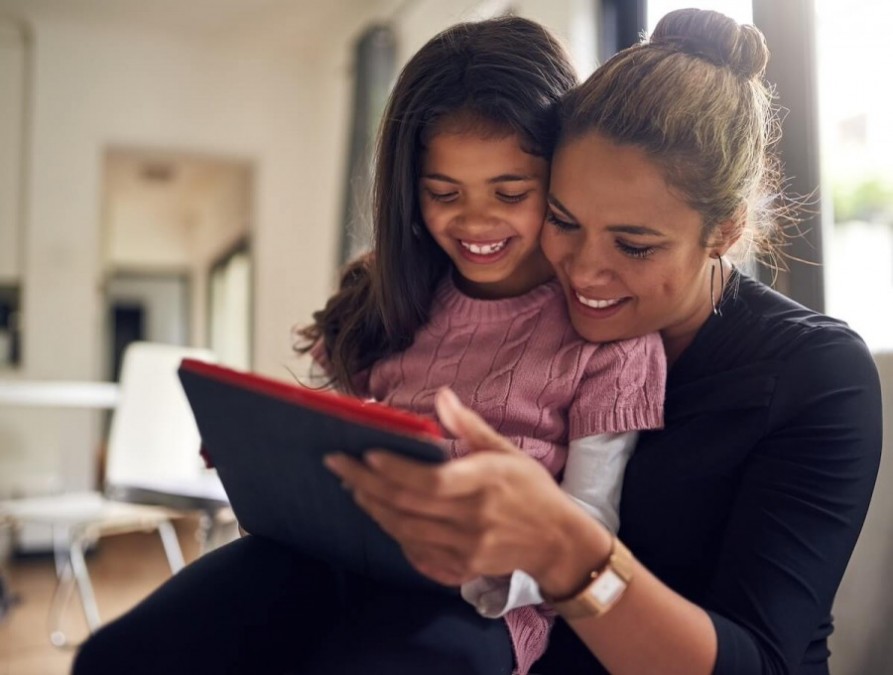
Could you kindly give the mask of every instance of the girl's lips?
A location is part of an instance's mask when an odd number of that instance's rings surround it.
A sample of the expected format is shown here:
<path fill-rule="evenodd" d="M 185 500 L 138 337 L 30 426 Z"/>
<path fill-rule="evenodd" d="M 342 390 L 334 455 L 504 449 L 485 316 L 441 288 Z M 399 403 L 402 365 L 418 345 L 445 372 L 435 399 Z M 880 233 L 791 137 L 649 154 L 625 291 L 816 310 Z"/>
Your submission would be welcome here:
<path fill-rule="evenodd" d="M 510 249 L 513 239 L 508 237 L 508 239 L 498 240 L 487 242 L 474 242 L 458 240 L 459 245 L 458 248 L 460 255 L 468 261 L 478 264 L 488 264 L 496 262 L 505 257 Z"/>
<path fill-rule="evenodd" d="M 459 240 L 460 245 L 467 250 L 475 254 L 482 255 L 491 255 L 496 253 L 504 247 L 508 242 L 508 238 L 490 241 L 479 242 L 464 240 Z"/>

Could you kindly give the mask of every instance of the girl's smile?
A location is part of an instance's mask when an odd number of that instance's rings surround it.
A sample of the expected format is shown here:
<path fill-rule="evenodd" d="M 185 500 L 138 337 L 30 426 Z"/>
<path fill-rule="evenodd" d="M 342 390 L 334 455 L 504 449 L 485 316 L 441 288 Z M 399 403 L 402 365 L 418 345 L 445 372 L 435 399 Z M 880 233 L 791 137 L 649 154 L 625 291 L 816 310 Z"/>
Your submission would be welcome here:
<path fill-rule="evenodd" d="M 456 283 L 465 292 L 472 296 L 494 298 L 521 295 L 554 275 L 539 246 L 539 236 L 545 215 L 548 163 L 544 158 L 525 152 L 517 136 L 461 124 L 461 120 L 451 120 L 426 143 L 419 186 L 422 217 L 430 234 L 450 258 L 458 273 Z"/>

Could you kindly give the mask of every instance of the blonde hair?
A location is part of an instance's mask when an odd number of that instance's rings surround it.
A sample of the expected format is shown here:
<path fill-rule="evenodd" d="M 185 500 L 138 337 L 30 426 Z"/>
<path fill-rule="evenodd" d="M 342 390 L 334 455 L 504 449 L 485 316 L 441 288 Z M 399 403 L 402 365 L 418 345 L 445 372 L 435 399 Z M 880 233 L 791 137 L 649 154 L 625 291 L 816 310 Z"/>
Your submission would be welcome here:
<path fill-rule="evenodd" d="M 617 143 L 639 146 L 665 171 L 668 183 L 703 217 L 702 243 L 706 244 L 717 225 L 730 220 L 741 226 L 743 247 L 770 253 L 776 198 L 781 195 L 780 172 L 773 148 L 779 136 L 779 123 L 771 89 L 763 80 L 769 54 L 763 34 L 752 25 L 741 25 L 718 12 L 693 9 L 673 11 L 661 19 L 650 38 L 615 55 L 563 100 L 561 145 L 594 131 Z"/>

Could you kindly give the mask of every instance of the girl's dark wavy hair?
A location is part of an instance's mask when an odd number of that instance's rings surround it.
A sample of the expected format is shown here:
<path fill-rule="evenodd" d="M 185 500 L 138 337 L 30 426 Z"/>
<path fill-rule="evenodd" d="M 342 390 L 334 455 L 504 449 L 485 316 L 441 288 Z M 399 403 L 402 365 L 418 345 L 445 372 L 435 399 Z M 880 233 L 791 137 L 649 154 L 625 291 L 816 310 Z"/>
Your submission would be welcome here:
<path fill-rule="evenodd" d="M 487 135 L 518 135 L 526 152 L 551 159 L 558 132 L 557 105 L 563 95 L 576 85 L 576 73 L 563 47 L 542 25 L 523 18 L 511 16 L 455 25 L 434 37 L 417 52 L 402 70 L 388 101 L 378 135 L 373 188 L 373 251 L 348 264 L 342 274 L 339 289 L 298 335 L 306 341 L 298 349 L 305 352 L 321 340 L 335 387 L 354 393 L 356 377 L 380 359 L 410 346 L 418 329 L 427 322 L 435 288 L 450 266 L 449 258 L 429 234 L 421 218 L 418 188 L 424 145 L 445 118 L 456 119 Z"/>

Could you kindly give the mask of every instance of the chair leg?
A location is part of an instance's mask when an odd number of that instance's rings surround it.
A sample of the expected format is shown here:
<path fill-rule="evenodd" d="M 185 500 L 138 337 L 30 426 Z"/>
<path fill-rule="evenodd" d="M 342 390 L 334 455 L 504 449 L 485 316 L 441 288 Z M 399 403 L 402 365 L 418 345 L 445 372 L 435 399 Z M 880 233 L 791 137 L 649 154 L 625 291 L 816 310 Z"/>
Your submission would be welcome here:
<path fill-rule="evenodd" d="M 86 621 L 89 629 L 92 633 L 99 628 L 101 622 L 95 597 L 83 554 L 83 539 L 75 538 L 72 542 L 70 549 L 71 566 L 79 590 Z"/>
<path fill-rule="evenodd" d="M 66 561 L 64 565 L 58 570 L 56 587 L 52 598 L 48 620 L 49 641 L 57 648 L 64 648 L 70 645 L 67 635 L 62 628 L 62 620 L 74 589 L 75 583 L 70 563 Z"/>
<path fill-rule="evenodd" d="M 57 578 L 61 579 L 64 573 L 69 569 L 70 563 L 69 551 L 72 538 L 71 528 L 67 525 L 59 525 L 54 523 L 52 526 L 52 531 L 54 562 Z"/>
<path fill-rule="evenodd" d="M 216 511 L 212 509 L 202 510 L 199 522 L 199 526 L 197 534 L 199 545 L 199 557 L 216 547 Z"/>
<path fill-rule="evenodd" d="M 20 599 L 17 595 L 13 593 L 8 584 L 2 570 L 0 570 L 0 621 L 1 623 L 12 609 L 14 605 L 18 603 Z"/>
<path fill-rule="evenodd" d="M 75 646 L 69 640 L 62 627 L 62 621 L 65 610 L 68 605 L 75 586 L 77 586 L 88 629 L 92 633 L 99 628 L 101 621 L 95 597 L 83 553 L 84 541 L 80 536 L 74 536 L 69 544 L 67 560 L 62 560 L 57 551 L 56 559 L 58 579 L 51 604 L 49 618 L 49 638 L 51 643 L 58 648 Z"/>
<path fill-rule="evenodd" d="M 158 524 L 158 530 L 172 574 L 176 574 L 186 565 L 175 529 L 169 520 L 165 520 Z"/>
<path fill-rule="evenodd" d="M 70 526 L 53 524 L 52 529 L 54 564 L 57 577 L 56 587 L 52 597 L 48 618 L 49 641 L 57 648 L 63 648 L 72 646 L 62 626 L 65 612 L 69 604 L 76 583 L 72 569 L 71 554 L 71 543 L 74 538 Z"/>

